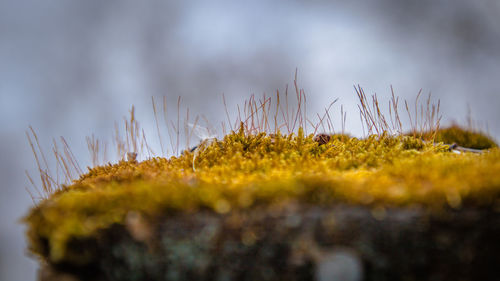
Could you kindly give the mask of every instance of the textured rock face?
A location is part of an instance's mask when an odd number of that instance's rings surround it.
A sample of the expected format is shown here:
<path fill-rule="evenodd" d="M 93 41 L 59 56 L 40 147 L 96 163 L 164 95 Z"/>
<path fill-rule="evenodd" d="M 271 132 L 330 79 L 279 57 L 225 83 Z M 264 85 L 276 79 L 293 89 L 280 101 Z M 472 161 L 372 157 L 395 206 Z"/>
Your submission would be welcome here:
<path fill-rule="evenodd" d="M 418 208 L 396 208 L 388 209 L 343 205 L 331 207 L 316 207 L 291 203 L 280 206 L 261 208 L 222 215 L 207 211 L 146 219 L 137 213 L 130 213 L 124 225 L 115 225 L 98 233 L 97 237 L 71 242 L 71 256 L 87 255 L 91 263 L 77 264 L 69 260 L 44 266 L 39 275 L 42 280 L 232 280 L 497 280 L 500 227 L 500 213 L 487 209 L 468 209 L 430 213 Z"/>

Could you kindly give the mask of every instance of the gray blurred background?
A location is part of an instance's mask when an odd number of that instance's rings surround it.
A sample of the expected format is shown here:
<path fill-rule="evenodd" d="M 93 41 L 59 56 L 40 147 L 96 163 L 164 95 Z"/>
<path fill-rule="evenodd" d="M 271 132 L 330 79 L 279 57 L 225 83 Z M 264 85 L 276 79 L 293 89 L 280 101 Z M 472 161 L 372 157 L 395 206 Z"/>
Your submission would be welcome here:
<path fill-rule="evenodd" d="M 308 95 L 308 113 L 320 112 L 330 102 L 339 99 L 332 112 L 336 116 L 342 103 L 347 113 L 347 130 L 356 136 L 362 133 L 353 85 L 360 84 L 368 94 L 377 93 L 380 100 L 386 102 L 392 85 L 399 96 L 413 101 L 420 88 L 441 101 L 444 124 L 454 121 L 464 124 L 469 107 L 473 119 L 482 124 L 496 139 L 500 138 L 500 27 L 500 2 L 496 0 L 457 0 L 303 1 L 253 1 L 243 4 L 232 1 L 67 1 L 60 0 L 31 1 L 0 1 L 0 173 L 2 181 L 0 199 L 0 280 L 35 280 L 37 263 L 25 253 L 24 227 L 17 222 L 33 204 L 25 188 L 28 184 L 23 171 L 36 175 L 34 160 L 24 133 L 30 124 L 36 129 L 43 149 L 49 151 L 52 137 L 65 136 L 82 167 L 91 164 L 84 137 L 93 134 L 110 142 L 115 121 L 120 121 L 133 104 L 154 149 L 159 152 L 151 107 L 151 96 L 166 97 L 174 116 L 177 96 L 181 96 L 183 115 L 188 106 L 192 115 L 203 114 L 216 125 L 225 120 L 222 93 L 226 96 L 228 107 L 234 119 L 236 105 L 254 93 L 272 95 L 287 84 L 292 85 L 295 68 L 299 69 L 298 82 Z"/>

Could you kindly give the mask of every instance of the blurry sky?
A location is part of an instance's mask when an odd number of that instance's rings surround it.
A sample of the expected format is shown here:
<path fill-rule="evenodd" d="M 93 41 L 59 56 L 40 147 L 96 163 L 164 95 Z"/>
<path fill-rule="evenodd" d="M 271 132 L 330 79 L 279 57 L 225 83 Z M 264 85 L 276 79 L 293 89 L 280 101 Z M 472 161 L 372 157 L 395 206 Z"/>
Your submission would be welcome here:
<path fill-rule="evenodd" d="M 339 114 L 339 105 L 344 104 L 347 114 L 347 130 L 356 135 L 362 134 L 353 85 L 360 84 L 368 94 L 376 93 L 381 101 L 387 102 L 391 85 L 402 98 L 413 100 L 420 88 L 441 101 L 444 124 L 453 120 L 464 123 L 468 107 L 477 122 L 489 125 L 489 131 L 498 140 L 500 136 L 500 2 L 496 0 L 461 0 L 299 1 L 253 1 L 242 4 L 236 1 L 64 1 L 60 0 L 30 1 L 0 0 L 0 173 L 2 181 L 0 203 L 0 280 L 34 280 L 37 264 L 25 255 L 24 227 L 16 221 L 26 213 L 32 202 L 24 187 L 28 185 L 24 170 L 36 174 L 33 157 L 25 137 L 25 131 L 30 124 L 37 130 L 42 145 L 48 152 L 52 137 L 65 136 L 77 158 L 86 166 L 90 160 L 84 137 L 93 134 L 110 140 L 115 121 L 120 121 L 134 103 L 138 119 L 154 140 L 155 132 L 150 98 L 166 96 L 173 111 L 177 97 L 181 95 L 183 111 L 188 107 L 192 114 L 203 114 L 215 124 L 225 120 L 222 93 L 226 96 L 230 112 L 235 113 L 236 105 L 253 94 L 273 94 L 287 84 L 292 85 L 294 73 L 298 67 L 298 84 L 305 89 L 308 99 L 308 112 L 319 112 L 330 102 L 339 97 L 332 114 Z"/>

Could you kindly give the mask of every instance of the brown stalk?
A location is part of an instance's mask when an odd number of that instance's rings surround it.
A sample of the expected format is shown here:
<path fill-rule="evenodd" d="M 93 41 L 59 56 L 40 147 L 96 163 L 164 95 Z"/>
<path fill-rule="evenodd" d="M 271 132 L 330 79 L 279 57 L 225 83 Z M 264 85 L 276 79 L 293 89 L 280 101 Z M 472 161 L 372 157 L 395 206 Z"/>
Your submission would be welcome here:
<path fill-rule="evenodd" d="M 53 152 L 58 164 L 58 166 L 60 166 L 65 177 L 65 182 L 68 183 L 72 180 L 72 176 L 71 169 L 65 158 L 59 151 L 59 149 L 57 143 L 55 139 L 53 139 Z M 57 176 L 59 182 L 59 177 L 57 174 Z"/>
<path fill-rule="evenodd" d="M 92 135 L 91 137 L 87 136 L 86 138 L 88 150 L 89 150 L 91 157 L 92 165 L 94 166 L 98 166 L 99 164 L 99 155 L 100 145 L 101 145 L 98 139 L 97 140 L 93 134 Z"/>
<path fill-rule="evenodd" d="M 54 187 L 58 189 L 58 184 L 54 181 L 51 175 L 50 170 L 48 167 L 48 163 L 42 150 L 35 131 L 30 125 L 29 128 L 35 140 L 34 144 L 28 132 L 26 134 L 28 141 L 34 155 L 42 185 L 42 188 L 45 194 L 48 195 L 54 191 Z M 46 167 L 43 167 L 39 159 L 38 153 L 40 154 Z M 31 177 L 27 174 L 28 178 L 33 184 L 36 188 L 38 190 Z M 35 143 L 38 149 L 38 152 L 35 149 Z"/>
<path fill-rule="evenodd" d="M 78 174 L 79 175 L 83 174 L 83 172 L 79 165 L 77 160 L 70 148 L 64 137 L 60 136 L 62 137 L 60 137 L 63 144 L 64 154 L 65 152 L 66 157 L 70 162 L 73 167 Z"/>
<path fill-rule="evenodd" d="M 195 120 L 193 124 L 193 129 L 192 127 L 191 131 L 188 136 L 188 139 L 191 139 L 192 137 L 192 135 L 198 123 L 199 117 L 200 116 L 196 116 Z M 187 147 L 189 148 L 190 146 L 189 147 L 189 143 L 188 141 Z"/>
<path fill-rule="evenodd" d="M 346 112 L 344 112 L 343 107 L 343 105 L 341 105 L 341 122 L 342 130 L 341 132 L 342 136 L 342 140 L 343 140 L 345 132 L 346 116 Z"/>
<path fill-rule="evenodd" d="M 190 146 L 190 142 L 189 125 L 188 127 L 189 121 L 189 108 L 187 108 L 186 111 L 186 116 L 184 122 L 184 134 L 186 143 L 186 147 L 189 148 Z"/>
<path fill-rule="evenodd" d="M 39 152 L 45 165 L 45 169 L 50 172 L 49 166 L 45 156 L 39 142 L 38 137 L 33 128 L 31 127 L 33 126 L 29 126 L 29 130 L 30 129 L 33 136 Z M 30 144 L 34 153 L 35 153 L 33 145 L 28 135 L 28 139 L 30 142 Z M 39 164 L 38 158 L 36 155 L 37 160 L 37 164 Z"/>
<path fill-rule="evenodd" d="M 145 148 L 148 153 L 149 158 L 152 158 L 152 155 L 154 155 L 154 152 L 148 144 L 145 135 L 144 129 L 142 129 L 142 137 L 141 148 L 144 145 Z M 141 149 L 142 151 L 142 148 Z"/>
<path fill-rule="evenodd" d="M 226 102 L 224 92 L 222 95 L 223 99 L 223 102 L 225 110 L 226 115 L 231 131 L 233 131 L 233 129 L 231 121 L 229 116 Z"/>
<path fill-rule="evenodd" d="M 39 197 L 40 198 L 44 198 L 44 197 L 41 193 L 38 187 L 33 180 L 29 174 L 27 170 L 25 170 L 25 173 L 34 190 L 36 191 Z M 34 199 L 34 197 L 31 191 L 26 186 L 26 189 L 29 193 L 31 197 L 35 204 L 37 202 Z"/>
<path fill-rule="evenodd" d="M 170 130 L 168 119 L 167 104 L 166 100 L 166 96 L 164 96 L 163 99 L 163 113 L 164 123 L 167 130 L 167 133 L 169 137 L 170 144 L 172 151 L 173 154 L 174 152 L 174 144 L 171 131 Z M 167 152 L 168 154 L 168 151 Z"/>
<path fill-rule="evenodd" d="M 280 105 L 280 97 L 279 90 L 277 90 L 276 95 L 276 100 L 277 100 L 276 104 L 276 108 L 274 116 L 274 134 L 276 134 L 279 130 L 278 121 L 278 117 Z"/>
<path fill-rule="evenodd" d="M 162 137 L 160 133 L 158 118 L 157 109 L 156 110 L 156 105 L 153 95 L 152 98 L 152 104 L 154 116 L 157 132 L 159 140 L 161 150 L 162 154 L 162 156 L 165 156 L 165 152 L 164 151 Z"/>
<path fill-rule="evenodd" d="M 379 136 L 381 133 L 377 125 L 374 115 L 368 103 L 366 95 L 360 85 L 354 87 L 361 105 L 358 105 L 358 108 L 362 114 L 362 122 L 364 121 L 366 124 L 369 135 L 373 133 L 373 128 L 374 128 Z"/>

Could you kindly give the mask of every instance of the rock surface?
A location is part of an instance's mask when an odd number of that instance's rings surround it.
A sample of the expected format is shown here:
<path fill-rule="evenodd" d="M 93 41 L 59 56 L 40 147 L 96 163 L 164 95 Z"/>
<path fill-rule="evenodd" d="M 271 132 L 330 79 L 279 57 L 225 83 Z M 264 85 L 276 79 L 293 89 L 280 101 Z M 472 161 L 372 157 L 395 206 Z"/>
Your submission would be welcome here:
<path fill-rule="evenodd" d="M 468 209 L 431 212 L 415 207 L 383 209 L 341 204 L 331 207 L 320 207 L 290 203 L 279 206 L 252 209 L 242 212 L 233 212 L 223 215 L 208 211 L 202 211 L 190 214 L 182 213 L 170 215 L 166 217 L 146 218 L 137 213 L 130 213 L 124 225 L 116 224 L 99 232 L 96 237 L 71 241 L 69 249 L 74 257 L 85 255 L 90 262 L 78 264 L 71 260 L 43 266 L 40 273 L 40 280 L 46 281 L 127 280 L 354 280 L 498 280 L 500 241 L 500 213 L 487 209 Z"/>

